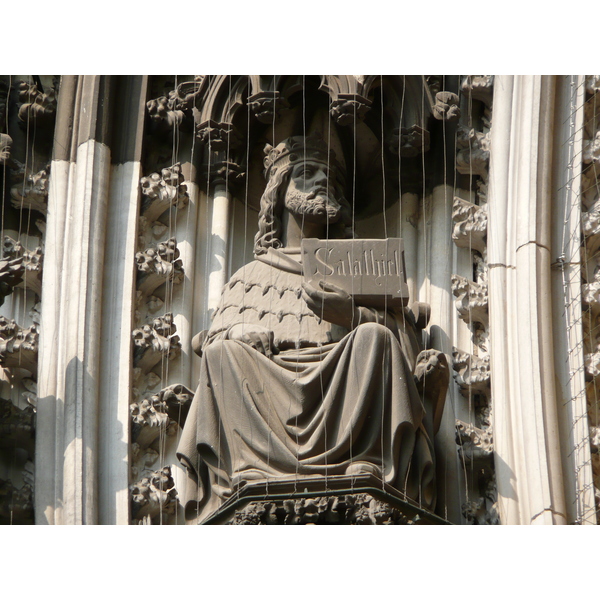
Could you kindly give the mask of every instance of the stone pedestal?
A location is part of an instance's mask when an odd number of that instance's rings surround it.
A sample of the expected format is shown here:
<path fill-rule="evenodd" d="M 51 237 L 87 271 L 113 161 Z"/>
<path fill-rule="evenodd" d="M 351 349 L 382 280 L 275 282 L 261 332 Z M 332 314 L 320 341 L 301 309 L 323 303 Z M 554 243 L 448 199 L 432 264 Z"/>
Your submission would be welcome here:
<path fill-rule="evenodd" d="M 431 525 L 451 524 L 438 516 L 425 510 L 373 475 L 323 477 L 302 479 L 281 479 L 248 483 L 238 491 L 215 513 L 201 524 L 256 525 L 410 525 L 418 524 Z"/>

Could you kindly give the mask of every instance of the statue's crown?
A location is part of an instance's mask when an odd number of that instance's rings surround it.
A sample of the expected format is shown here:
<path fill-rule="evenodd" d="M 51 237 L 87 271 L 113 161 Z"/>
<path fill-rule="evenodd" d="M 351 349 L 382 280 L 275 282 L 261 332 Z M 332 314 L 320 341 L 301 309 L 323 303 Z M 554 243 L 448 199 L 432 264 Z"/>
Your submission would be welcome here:
<path fill-rule="evenodd" d="M 307 161 L 324 163 L 331 169 L 336 171 L 337 175 L 343 177 L 344 173 L 343 165 L 336 159 L 334 151 L 328 147 L 324 140 L 318 134 L 312 134 L 308 136 L 295 136 L 288 138 L 280 143 L 275 147 L 269 144 L 265 145 L 264 172 L 267 181 L 278 170 L 290 165 Z"/>

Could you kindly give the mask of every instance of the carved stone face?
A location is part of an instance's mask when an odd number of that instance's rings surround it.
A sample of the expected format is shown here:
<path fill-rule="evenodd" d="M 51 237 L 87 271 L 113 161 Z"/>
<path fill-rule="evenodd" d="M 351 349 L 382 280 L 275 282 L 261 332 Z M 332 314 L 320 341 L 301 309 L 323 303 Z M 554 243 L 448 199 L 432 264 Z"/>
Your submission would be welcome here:
<path fill-rule="evenodd" d="M 10 152 L 12 144 L 12 139 L 9 135 L 5 134 L 0 134 L 0 164 L 4 164 L 6 160 L 10 159 Z"/>
<path fill-rule="evenodd" d="M 334 223 L 339 220 L 342 207 L 334 196 L 333 184 L 328 184 L 327 167 L 321 163 L 306 161 L 306 163 L 299 163 L 293 166 L 285 198 L 285 208 L 293 214 L 301 216 L 308 221 L 318 223 Z"/>

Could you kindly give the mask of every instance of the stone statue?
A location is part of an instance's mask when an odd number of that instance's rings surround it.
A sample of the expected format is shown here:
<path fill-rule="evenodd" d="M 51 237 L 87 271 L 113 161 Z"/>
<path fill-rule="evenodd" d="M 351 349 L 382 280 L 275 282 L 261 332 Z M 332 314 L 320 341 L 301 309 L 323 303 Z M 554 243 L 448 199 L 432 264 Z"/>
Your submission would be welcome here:
<path fill-rule="evenodd" d="M 265 171 L 268 182 L 260 204 L 259 229 L 255 239 L 255 260 L 238 270 L 225 286 L 211 326 L 203 342 L 200 380 L 178 448 L 178 455 L 198 487 L 186 500 L 186 518 L 206 518 L 238 489 L 249 481 L 297 479 L 369 473 L 389 484 L 425 508 L 432 509 L 436 499 L 433 436 L 439 424 L 448 382 L 448 366 L 444 355 L 431 349 L 419 353 L 415 324 L 409 311 L 386 312 L 366 306 L 357 306 L 349 294 L 323 281 L 318 288 L 304 282 L 300 248 L 302 238 L 352 238 L 350 204 L 342 197 L 343 167 L 319 137 L 294 137 L 266 150 Z"/>

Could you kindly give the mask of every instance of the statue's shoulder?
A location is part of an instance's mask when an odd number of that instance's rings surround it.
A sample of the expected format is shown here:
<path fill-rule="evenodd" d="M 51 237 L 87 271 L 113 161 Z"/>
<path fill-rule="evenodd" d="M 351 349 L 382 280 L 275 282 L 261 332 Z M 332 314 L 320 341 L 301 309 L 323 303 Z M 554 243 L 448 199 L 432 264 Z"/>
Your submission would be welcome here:
<path fill-rule="evenodd" d="M 247 282 L 260 276 L 271 269 L 271 266 L 258 260 L 254 260 L 239 268 L 230 278 L 230 282 L 237 281 Z"/>

